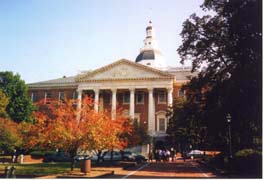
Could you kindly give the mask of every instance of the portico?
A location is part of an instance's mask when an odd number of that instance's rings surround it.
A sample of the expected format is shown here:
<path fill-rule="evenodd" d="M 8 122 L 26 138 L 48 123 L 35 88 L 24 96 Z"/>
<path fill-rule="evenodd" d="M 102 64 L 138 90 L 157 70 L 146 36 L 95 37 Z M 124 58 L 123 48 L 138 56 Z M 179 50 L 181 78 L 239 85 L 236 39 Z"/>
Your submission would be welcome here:
<path fill-rule="evenodd" d="M 127 104 L 127 109 L 129 112 L 129 118 L 134 119 L 135 115 L 136 111 L 142 107 L 147 115 L 147 117 L 141 118 L 146 121 L 150 135 L 154 135 L 156 130 L 155 120 L 155 116 L 156 110 L 155 101 L 157 101 L 157 95 L 158 91 L 164 91 L 167 100 L 164 102 L 162 102 L 165 109 L 167 106 L 172 104 L 172 100 L 173 78 L 167 74 L 158 71 L 148 67 L 125 60 L 121 60 L 116 63 L 107 67 L 103 67 L 105 71 L 101 72 L 99 68 L 99 72 L 93 75 L 84 75 L 79 77 L 78 94 L 79 104 L 81 101 L 83 91 L 89 90 L 94 92 L 94 107 L 95 111 L 98 111 L 99 107 L 99 98 L 101 93 L 106 90 L 111 92 L 109 105 L 111 105 L 111 116 L 113 120 L 116 118 L 116 114 L 117 106 L 122 103 Z M 129 102 L 124 103 L 121 99 L 116 96 L 123 94 L 124 98 L 129 99 Z M 143 102 L 138 102 L 138 97 L 140 93 L 143 93 Z M 127 96 L 126 98 L 124 92 L 129 92 L 128 98 Z M 143 73 L 142 67 L 144 71 L 144 75 L 142 77 L 138 76 Z M 110 72 L 114 71 L 116 73 L 114 75 Z M 89 79 L 89 76 L 92 76 L 92 80 Z M 81 107 L 80 103 L 77 107 Z M 102 110 L 105 107 L 100 107 Z M 141 73 L 137 74 L 139 70 Z M 149 77 L 145 77 L 148 75 L 149 73 Z M 102 98 L 103 101 L 103 95 Z"/>

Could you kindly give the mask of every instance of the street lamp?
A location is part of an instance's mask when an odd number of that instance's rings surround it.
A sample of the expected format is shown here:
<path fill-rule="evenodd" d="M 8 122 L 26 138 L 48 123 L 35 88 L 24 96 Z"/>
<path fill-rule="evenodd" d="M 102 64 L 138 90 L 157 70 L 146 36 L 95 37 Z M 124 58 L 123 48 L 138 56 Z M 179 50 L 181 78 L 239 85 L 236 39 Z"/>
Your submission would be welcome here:
<path fill-rule="evenodd" d="M 232 118 L 230 114 L 228 113 L 226 117 L 228 125 L 228 129 L 229 143 L 229 157 L 232 158 L 232 151 L 231 136 L 231 120 Z"/>

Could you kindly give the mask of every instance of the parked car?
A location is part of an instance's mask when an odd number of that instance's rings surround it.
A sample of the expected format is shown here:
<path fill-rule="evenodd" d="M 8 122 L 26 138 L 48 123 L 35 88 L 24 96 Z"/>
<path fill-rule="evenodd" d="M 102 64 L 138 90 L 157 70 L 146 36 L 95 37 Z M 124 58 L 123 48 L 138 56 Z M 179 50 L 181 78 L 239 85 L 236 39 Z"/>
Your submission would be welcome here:
<path fill-rule="evenodd" d="M 187 158 L 191 158 L 193 155 L 194 158 L 201 157 L 203 156 L 204 152 L 200 150 L 191 150 L 190 152 L 186 154 Z"/>
<path fill-rule="evenodd" d="M 113 159 L 111 160 L 116 161 L 121 161 L 122 159 L 121 153 L 116 151 L 113 151 Z M 106 161 L 110 161 L 111 159 L 111 151 L 108 151 L 104 153 L 103 156 L 103 160 Z"/>
<path fill-rule="evenodd" d="M 141 163 L 147 161 L 148 160 L 145 156 L 138 154 L 136 154 L 135 160 L 137 163 Z"/>
<path fill-rule="evenodd" d="M 122 160 L 127 161 L 135 161 L 136 157 L 136 154 L 129 151 L 124 151 L 122 156 Z"/>
<path fill-rule="evenodd" d="M 79 161 L 89 159 L 91 159 L 91 156 L 85 155 L 76 155 L 74 158 L 74 160 Z"/>
<path fill-rule="evenodd" d="M 54 155 L 48 155 L 44 156 L 43 162 L 67 162 L 71 161 L 71 158 L 63 153 L 58 153 Z"/>
<path fill-rule="evenodd" d="M 132 161 L 134 161 L 140 163 L 148 160 L 147 159 L 145 156 L 138 154 L 128 151 L 124 151 L 126 152 L 123 152 L 123 160 Z"/>
<path fill-rule="evenodd" d="M 98 156 L 97 155 L 93 155 L 91 158 L 91 161 L 97 162 L 98 158 Z M 100 161 L 101 163 L 103 159 L 101 157 Z M 102 156 L 102 155 L 101 154 L 101 156 Z"/>

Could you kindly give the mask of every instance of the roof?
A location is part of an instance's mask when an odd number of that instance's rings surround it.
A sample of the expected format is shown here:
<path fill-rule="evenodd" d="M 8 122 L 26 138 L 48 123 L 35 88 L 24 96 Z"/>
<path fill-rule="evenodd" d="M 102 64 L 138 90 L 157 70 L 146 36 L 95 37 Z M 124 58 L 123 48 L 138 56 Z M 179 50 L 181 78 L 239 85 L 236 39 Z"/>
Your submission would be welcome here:
<path fill-rule="evenodd" d="M 81 81 L 87 77 L 90 77 L 98 73 L 99 73 L 103 72 L 112 67 L 122 63 L 124 64 L 128 64 L 132 65 L 141 69 L 144 69 L 148 71 L 157 73 L 165 77 L 172 78 L 170 77 L 175 77 L 177 82 L 178 81 L 189 81 L 188 77 L 191 76 L 195 76 L 199 73 L 197 72 L 192 73 L 190 67 L 185 68 L 175 67 L 170 67 L 165 71 L 160 70 L 153 68 L 137 63 L 124 59 L 122 59 L 110 64 L 102 67 L 93 71 L 90 71 L 73 76 L 60 78 L 44 81 L 37 82 L 35 83 L 30 83 L 26 85 L 28 85 L 30 89 L 53 88 L 77 88 L 79 81 Z"/>
<path fill-rule="evenodd" d="M 140 62 L 142 60 L 155 60 L 156 54 L 161 54 L 161 52 L 157 50 L 144 50 L 140 52 L 140 53 L 136 58 L 136 62 Z"/>
<path fill-rule="evenodd" d="M 71 77 L 66 77 L 60 78 L 44 81 L 42 81 L 34 83 L 26 84 L 30 87 L 28 88 L 41 88 L 53 86 L 60 87 L 64 86 L 67 87 L 77 86 L 76 82 L 75 80 L 76 76 L 69 76 Z"/>
<path fill-rule="evenodd" d="M 175 76 L 176 77 L 176 81 L 186 81 L 190 80 L 187 78 L 190 77 L 197 76 L 198 72 L 191 72 L 191 67 L 168 67 L 168 70 L 167 68 L 166 72 L 171 74 Z"/>

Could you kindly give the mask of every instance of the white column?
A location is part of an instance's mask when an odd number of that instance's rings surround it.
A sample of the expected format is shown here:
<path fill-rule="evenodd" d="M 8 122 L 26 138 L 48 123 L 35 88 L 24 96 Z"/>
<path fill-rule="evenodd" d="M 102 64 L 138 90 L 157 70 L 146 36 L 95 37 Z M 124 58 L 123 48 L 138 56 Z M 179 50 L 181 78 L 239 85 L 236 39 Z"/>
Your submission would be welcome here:
<path fill-rule="evenodd" d="M 81 109 L 82 93 L 82 90 L 77 90 L 78 94 L 78 98 L 77 109 Z"/>
<path fill-rule="evenodd" d="M 132 88 L 130 90 L 130 109 L 129 114 L 131 119 L 134 119 L 135 117 L 135 113 L 134 115 L 135 111 L 134 113 L 135 109 L 135 100 L 134 102 L 135 98 L 135 90 L 136 89 Z"/>
<path fill-rule="evenodd" d="M 113 120 L 116 119 L 116 97 L 117 89 L 111 89 L 112 93 L 112 118 Z"/>
<path fill-rule="evenodd" d="M 97 113 L 98 111 L 99 107 L 98 109 L 99 105 L 99 91 L 101 90 L 97 89 L 94 89 L 95 96 L 94 101 L 94 108 Z"/>
<path fill-rule="evenodd" d="M 148 126 L 149 134 L 152 135 L 153 135 L 155 128 L 155 122 L 154 107 L 153 89 L 154 88 L 150 88 L 148 89 L 149 95 L 148 101 L 149 99 L 148 108 Z"/>
<path fill-rule="evenodd" d="M 80 114 L 82 101 L 82 90 L 78 89 L 77 92 L 78 92 L 78 96 L 77 109 L 77 119 L 79 122 L 80 118 Z"/>
<path fill-rule="evenodd" d="M 172 106 L 173 104 L 173 89 L 171 88 L 167 88 L 168 100 L 168 106 Z"/>

